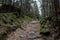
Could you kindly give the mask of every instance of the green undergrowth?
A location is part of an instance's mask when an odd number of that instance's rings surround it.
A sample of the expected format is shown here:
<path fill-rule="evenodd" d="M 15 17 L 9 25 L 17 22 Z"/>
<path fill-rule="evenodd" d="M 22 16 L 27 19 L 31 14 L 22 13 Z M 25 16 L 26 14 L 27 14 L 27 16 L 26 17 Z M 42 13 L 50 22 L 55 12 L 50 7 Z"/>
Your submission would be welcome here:
<path fill-rule="evenodd" d="M 42 17 L 41 17 L 40 21 L 41 27 L 40 32 L 44 32 L 42 33 L 47 32 L 49 31 L 47 30 L 46 29 L 47 25 L 47 21 L 46 18 Z"/>
<path fill-rule="evenodd" d="M 17 16 L 13 13 L 0 13 L 0 26 L 1 24 L 2 28 L 5 28 L 3 30 L 5 31 L 1 33 L 0 34 L 0 40 L 5 40 L 5 39 L 7 35 L 8 34 L 16 30 L 16 29 L 21 27 L 21 24 L 24 19 L 24 21 L 28 21 L 37 20 L 28 16 L 24 15 L 19 16 L 19 18 L 17 18 Z"/>
<path fill-rule="evenodd" d="M 22 20 L 29 21 L 38 20 L 36 18 L 32 18 L 28 16 L 24 15 L 25 16 L 19 18 Z"/>

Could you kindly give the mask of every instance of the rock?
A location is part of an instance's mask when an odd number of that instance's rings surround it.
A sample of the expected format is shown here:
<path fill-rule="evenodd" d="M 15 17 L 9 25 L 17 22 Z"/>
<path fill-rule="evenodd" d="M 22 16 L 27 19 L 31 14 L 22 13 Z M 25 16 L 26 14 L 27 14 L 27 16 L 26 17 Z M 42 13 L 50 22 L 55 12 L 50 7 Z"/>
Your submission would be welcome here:
<path fill-rule="evenodd" d="M 32 21 L 31 24 L 35 24 L 39 22 L 40 21 Z"/>
<path fill-rule="evenodd" d="M 21 35 L 18 37 L 23 38 L 25 37 L 25 34 L 21 33 L 23 34 L 19 34 Z"/>
<path fill-rule="evenodd" d="M 32 39 L 36 38 L 37 37 L 35 33 L 34 32 L 30 32 L 29 34 L 28 32 L 27 38 Z"/>

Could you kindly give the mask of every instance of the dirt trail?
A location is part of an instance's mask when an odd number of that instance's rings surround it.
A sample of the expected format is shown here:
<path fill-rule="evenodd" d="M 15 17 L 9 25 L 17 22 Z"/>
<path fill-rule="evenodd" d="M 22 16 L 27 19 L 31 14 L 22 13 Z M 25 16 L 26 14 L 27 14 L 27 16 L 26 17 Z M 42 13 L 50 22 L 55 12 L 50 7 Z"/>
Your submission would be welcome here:
<path fill-rule="evenodd" d="M 39 21 L 32 21 L 30 22 L 23 22 L 21 26 L 24 30 L 20 29 L 21 28 L 15 29 L 17 30 L 13 32 L 9 35 L 8 36 L 7 40 L 42 40 L 42 38 L 37 38 L 38 35 L 39 37 L 40 25 Z"/>

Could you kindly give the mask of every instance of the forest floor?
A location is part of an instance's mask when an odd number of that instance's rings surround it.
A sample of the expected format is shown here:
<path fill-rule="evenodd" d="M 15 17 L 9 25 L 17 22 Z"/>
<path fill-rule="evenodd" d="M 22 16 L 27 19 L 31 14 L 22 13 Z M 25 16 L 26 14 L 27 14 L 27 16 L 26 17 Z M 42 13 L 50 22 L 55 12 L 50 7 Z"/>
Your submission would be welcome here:
<path fill-rule="evenodd" d="M 28 22 L 24 21 L 21 25 L 22 28 L 15 29 L 17 30 L 13 32 L 10 33 L 12 34 L 9 34 L 7 40 L 44 40 L 42 38 L 38 38 L 39 36 L 40 29 L 40 25 L 39 21 L 34 21 Z"/>

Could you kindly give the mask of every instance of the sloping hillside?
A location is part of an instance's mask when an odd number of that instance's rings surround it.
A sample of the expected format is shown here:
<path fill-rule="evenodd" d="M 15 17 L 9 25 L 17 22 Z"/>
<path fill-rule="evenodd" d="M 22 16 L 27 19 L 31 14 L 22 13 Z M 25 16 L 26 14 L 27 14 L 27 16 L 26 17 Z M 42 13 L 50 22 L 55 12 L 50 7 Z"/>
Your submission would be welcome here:
<path fill-rule="evenodd" d="M 30 22 L 29 21 L 35 20 L 37 19 L 30 18 L 30 17 L 25 15 L 21 16 L 18 18 L 17 17 L 14 13 L 0 13 L 0 40 L 6 40 L 3 38 L 7 37 L 7 34 L 9 34 L 14 31 L 18 28 L 21 28 L 22 30 L 21 25 L 24 21 Z M 23 25 L 22 24 L 22 26 L 23 26 Z"/>

